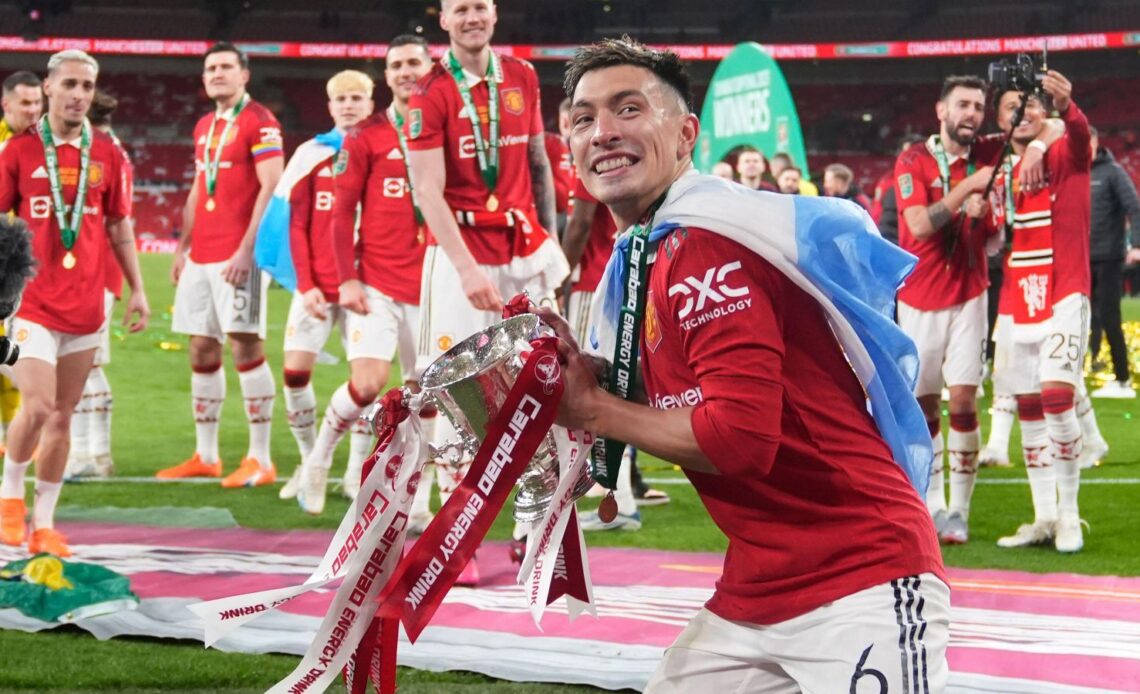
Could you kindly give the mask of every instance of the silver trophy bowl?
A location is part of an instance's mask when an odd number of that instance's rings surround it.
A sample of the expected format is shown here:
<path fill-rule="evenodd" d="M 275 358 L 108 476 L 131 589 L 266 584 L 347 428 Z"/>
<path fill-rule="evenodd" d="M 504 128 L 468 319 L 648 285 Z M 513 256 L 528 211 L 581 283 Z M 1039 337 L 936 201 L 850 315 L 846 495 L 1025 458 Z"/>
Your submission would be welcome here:
<path fill-rule="evenodd" d="M 429 366 L 420 379 L 420 389 L 434 398 L 441 410 L 458 431 L 459 441 L 449 441 L 439 448 L 431 447 L 433 455 L 455 465 L 465 458 L 473 457 L 486 436 L 487 426 L 499 412 L 524 363 L 519 353 L 529 348 L 529 342 L 540 335 L 540 319 L 532 313 L 513 317 L 472 335 L 454 346 Z M 550 432 L 518 480 L 519 488 L 515 498 L 514 519 L 521 523 L 535 523 L 543 517 L 553 497 L 559 478 L 559 469 L 556 444 Z M 586 472 L 576 486 L 576 496 L 584 495 L 593 483 Z"/>

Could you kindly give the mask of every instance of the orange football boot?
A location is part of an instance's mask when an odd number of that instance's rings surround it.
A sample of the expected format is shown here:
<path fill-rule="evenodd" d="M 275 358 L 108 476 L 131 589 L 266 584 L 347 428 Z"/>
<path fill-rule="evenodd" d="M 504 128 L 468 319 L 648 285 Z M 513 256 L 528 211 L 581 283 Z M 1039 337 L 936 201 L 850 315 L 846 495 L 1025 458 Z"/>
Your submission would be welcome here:
<path fill-rule="evenodd" d="M 161 470 L 155 474 L 158 479 L 175 479 L 195 477 L 220 477 L 222 473 L 222 460 L 209 463 L 202 461 L 200 454 L 195 453 L 191 458 L 178 465 Z"/>
<path fill-rule="evenodd" d="M 23 544 L 27 535 L 26 519 L 27 511 L 24 499 L 20 498 L 5 498 L 0 500 L 0 542 L 7 545 L 18 546 Z"/>
<path fill-rule="evenodd" d="M 239 469 L 222 479 L 221 486 L 225 488 L 252 487 L 261 486 L 274 483 L 277 478 L 275 466 L 271 463 L 267 469 L 262 467 L 260 463 L 254 458 L 247 457 L 242 459 Z"/>
<path fill-rule="evenodd" d="M 31 554 L 47 553 L 63 558 L 70 557 L 72 553 L 63 534 L 53 529 L 46 528 L 34 530 L 28 544 L 28 549 Z"/>

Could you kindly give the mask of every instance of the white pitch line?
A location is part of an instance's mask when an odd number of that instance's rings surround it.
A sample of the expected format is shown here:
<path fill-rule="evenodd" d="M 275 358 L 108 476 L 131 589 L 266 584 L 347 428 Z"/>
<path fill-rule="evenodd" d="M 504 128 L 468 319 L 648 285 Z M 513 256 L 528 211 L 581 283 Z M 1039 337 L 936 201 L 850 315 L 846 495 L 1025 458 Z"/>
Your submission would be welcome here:
<path fill-rule="evenodd" d="M 1140 478 L 1081 478 L 1080 485 L 1133 485 L 1140 484 Z M 979 478 L 975 483 L 981 485 L 1023 485 L 1028 484 L 1028 480 L 1024 478 L 995 478 L 991 479 Z M 680 485 L 689 484 L 688 479 L 681 477 L 675 478 L 643 478 L 647 484 L 671 485 Z"/>
<path fill-rule="evenodd" d="M 149 484 L 211 484 L 220 485 L 220 478 L 198 478 L 160 479 L 152 477 L 128 476 L 126 477 L 96 478 L 83 478 L 69 481 L 75 484 L 104 483 Z M 1140 485 L 1140 478 L 1081 478 L 1081 485 Z M 978 485 L 1028 485 L 1028 480 L 1024 478 L 1000 478 L 988 479 L 982 478 L 975 481 Z M 644 478 L 645 483 L 659 485 L 688 485 L 689 481 L 683 477 L 669 478 Z M 330 483 L 340 484 L 343 480 L 339 478 L 328 478 Z M 275 485 L 283 484 L 285 480 L 279 480 Z M 34 480 L 28 479 L 27 483 L 32 484 Z"/>

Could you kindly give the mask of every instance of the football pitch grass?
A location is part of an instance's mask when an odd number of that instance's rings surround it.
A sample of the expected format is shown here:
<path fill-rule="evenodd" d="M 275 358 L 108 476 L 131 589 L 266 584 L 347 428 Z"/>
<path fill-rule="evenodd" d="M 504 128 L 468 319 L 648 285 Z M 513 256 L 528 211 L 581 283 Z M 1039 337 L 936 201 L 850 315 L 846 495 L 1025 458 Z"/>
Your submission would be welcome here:
<path fill-rule="evenodd" d="M 971 543 L 943 549 L 946 564 L 961 567 L 1134 576 L 1140 571 L 1140 540 L 1133 523 L 1140 496 L 1140 400 L 1098 400 L 1094 402 L 1101 428 L 1112 449 L 1103 466 L 1084 472 L 1080 498 L 1082 515 L 1090 524 L 1083 552 L 1064 556 L 1050 549 L 1000 550 L 993 542 L 1032 516 L 1016 426 L 1011 447 L 1016 466 L 1007 469 L 983 468 L 971 508 Z M 289 672 L 298 660 L 295 656 L 230 654 L 202 648 L 201 643 L 153 639 L 119 638 L 104 643 L 70 626 L 36 634 L 0 630 L 0 691 L 262 691 Z M 169 331 L 173 289 L 168 279 L 170 256 L 150 255 L 141 258 L 153 315 L 146 332 L 131 336 L 115 324 L 109 375 L 114 395 L 113 451 L 117 476 L 144 477 L 190 456 L 195 444 L 190 405 L 190 373 L 184 338 Z M 103 482 L 67 484 L 60 500 L 61 507 L 211 507 L 228 509 L 242 527 L 262 529 L 335 529 L 349 504 L 331 491 L 325 514 L 317 519 L 301 513 L 295 503 L 277 500 L 278 485 L 254 489 L 225 490 L 214 484 L 152 484 Z M 647 478 L 683 481 L 662 486 L 673 499 L 668 505 L 641 509 L 644 524 L 640 531 L 587 534 L 589 546 L 624 546 L 686 551 L 724 551 L 726 541 L 709 519 L 695 493 L 674 467 L 643 455 L 642 466 Z M 593 692 L 590 687 L 506 683 L 471 673 L 434 673 L 401 669 L 400 692 Z M 244 454 L 247 436 L 237 377 L 227 354 L 227 399 L 221 421 L 221 454 L 229 473 Z M 281 393 L 282 333 L 290 296 L 279 288 L 271 291 L 266 351 Z M 280 479 L 287 477 L 298 463 L 298 454 L 286 422 L 282 396 L 277 399 L 274 415 L 272 448 Z M 317 365 L 313 378 L 320 410 L 348 373 L 341 346 L 332 341 L 327 350 L 341 359 L 340 363 Z M 511 525 L 506 510 L 488 535 L 493 539 L 507 540 Z M 1125 302 L 1125 320 L 1140 320 L 1140 299 Z M 342 473 L 347 440 L 338 453 L 333 475 Z M 983 432 L 988 431 L 988 398 L 981 402 Z"/>

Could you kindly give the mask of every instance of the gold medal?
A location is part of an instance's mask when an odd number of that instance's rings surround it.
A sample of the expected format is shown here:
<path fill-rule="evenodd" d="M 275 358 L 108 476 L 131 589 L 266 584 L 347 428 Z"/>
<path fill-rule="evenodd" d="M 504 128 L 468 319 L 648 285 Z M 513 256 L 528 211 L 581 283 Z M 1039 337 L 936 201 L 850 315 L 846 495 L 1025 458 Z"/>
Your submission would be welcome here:
<path fill-rule="evenodd" d="M 601 502 L 597 511 L 599 519 L 604 523 L 610 523 L 617 517 L 618 507 L 613 491 L 609 491 Z"/>
<path fill-rule="evenodd" d="M 62 261 L 62 265 L 65 269 L 70 270 L 74 268 L 77 263 L 77 259 L 71 251 L 68 251 L 65 255 Z"/>
<path fill-rule="evenodd" d="M 496 212 L 499 208 L 499 202 L 497 198 L 494 194 L 488 196 L 486 203 L 486 209 L 491 212 Z"/>
<path fill-rule="evenodd" d="M 206 211 L 211 212 L 215 210 L 216 204 L 214 199 L 215 198 L 211 197 L 206 200 L 205 207 Z"/>

